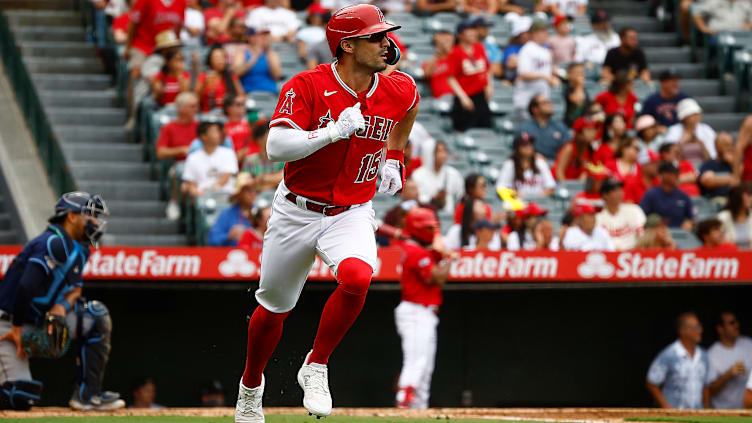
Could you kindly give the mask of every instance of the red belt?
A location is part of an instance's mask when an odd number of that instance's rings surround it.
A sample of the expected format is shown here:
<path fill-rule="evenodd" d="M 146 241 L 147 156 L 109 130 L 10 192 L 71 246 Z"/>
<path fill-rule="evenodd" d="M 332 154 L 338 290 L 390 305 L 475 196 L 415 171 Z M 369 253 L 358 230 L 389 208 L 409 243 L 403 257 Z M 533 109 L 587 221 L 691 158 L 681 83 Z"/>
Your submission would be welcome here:
<path fill-rule="evenodd" d="M 301 198 L 303 201 L 303 207 L 310 211 L 328 216 L 334 216 L 346 211 L 352 207 L 350 206 L 334 206 L 322 204 L 311 202 L 307 200 L 292 193 L 285 194 L 286 199 L 291 202 L 297 206 L 298 204 L 296 199 Z"/>

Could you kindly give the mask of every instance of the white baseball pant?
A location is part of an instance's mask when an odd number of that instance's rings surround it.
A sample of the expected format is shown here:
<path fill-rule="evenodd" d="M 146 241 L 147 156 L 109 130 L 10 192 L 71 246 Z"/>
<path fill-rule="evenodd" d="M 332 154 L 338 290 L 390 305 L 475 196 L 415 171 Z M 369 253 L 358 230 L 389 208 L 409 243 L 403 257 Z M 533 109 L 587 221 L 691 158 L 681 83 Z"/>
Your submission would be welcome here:
<path fill-rule="evenodd" d="M 374 233 L 377 227 L 374 210 L 371 202 L 355 205 L 346 211 L 334 216 L 328 216 L 307 210 L 284 197 L 290 192 L 282 182 L 275 193 L 267 229 L 264 235 L 260 274 L 260 284 L 255 296 L 259 304 L 271 312 L 282 313 L 289 311 L 295 306 L 317 254 L 336 276 L 339 263 L 348 258 L 359 258 L 375 269 L 377 258 L 376 245 Z"/>
<path fill-rule="evenodd" d="M 415 399 L 407 405 L 411 408 L 423 409 L 428 408 L 432 375 L 434 368 L 437 345 L 437 327 L 439 320 L 435 311 L 437 307 L 430 307 L 415 303 L 402 301 L 395 310 L 395 318 L 398 334 L 400 335 L 403 354 L 403 365 L 398 384 L 400 390 L 397 395 L 397 403 L 403 402 L 406 388 L 414 388 Z"/>

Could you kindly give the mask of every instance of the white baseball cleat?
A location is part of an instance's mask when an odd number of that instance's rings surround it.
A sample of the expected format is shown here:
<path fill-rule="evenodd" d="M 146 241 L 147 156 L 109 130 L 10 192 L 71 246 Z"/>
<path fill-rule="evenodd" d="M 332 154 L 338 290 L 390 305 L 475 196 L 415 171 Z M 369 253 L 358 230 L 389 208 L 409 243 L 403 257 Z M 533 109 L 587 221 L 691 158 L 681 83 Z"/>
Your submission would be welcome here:
<path fill-rule="evenodd" d="M 265 423 L 265 419 L 262 408 L 262 402 L 265 383 L 265 380 L 262 374 L 262 381 L 260 386 L 251 389 L 244 386 L 241 378 L 238 397 L 235 414 L 235 423 Z"/>
<path fill-rule="evenodd" d="M 318 417 L 325 417 L 331 414 L 332 408 L 332 401 L 328 384 L 328 370 L 326 365 L 315 363 L 307 364 L 311 351 L 306 356 L 304 362 L 297 375 L 297 381 L 304 392 L 303 405 L 309 413 Z"/>

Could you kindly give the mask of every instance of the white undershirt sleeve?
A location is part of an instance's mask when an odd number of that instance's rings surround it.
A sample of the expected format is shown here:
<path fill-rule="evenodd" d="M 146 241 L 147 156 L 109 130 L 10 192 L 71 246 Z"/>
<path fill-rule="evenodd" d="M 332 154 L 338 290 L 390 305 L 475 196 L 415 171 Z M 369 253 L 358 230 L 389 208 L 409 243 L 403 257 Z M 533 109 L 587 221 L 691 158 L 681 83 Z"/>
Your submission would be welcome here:
<path fill-rule="evenodd" d="M 299 160 L 312 154 L 332 142 L 331 128 L 320 128 L 313 131 L 309 131 L 294 129 L 286 126 L 278 125 L 270 128 L 267 140 L 267 153 L 269 160 L 276 162 L 287 162 Z"/>

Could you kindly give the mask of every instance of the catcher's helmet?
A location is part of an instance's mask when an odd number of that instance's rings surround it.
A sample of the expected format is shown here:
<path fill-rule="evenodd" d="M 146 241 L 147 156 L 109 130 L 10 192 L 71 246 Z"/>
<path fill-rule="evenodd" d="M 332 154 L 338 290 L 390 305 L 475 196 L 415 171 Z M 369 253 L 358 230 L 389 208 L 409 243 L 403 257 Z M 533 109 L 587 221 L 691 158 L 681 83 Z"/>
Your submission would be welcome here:
<path fill-rule="evenodd" d="M 378 7 L 368 4 L 358 4 L 345 7 L 335 12 L 329 21 L 326 28 L 326 35 L 331 53 L 335 57 L 341 41 L 344 39 L 352 38 L 396 30 L 402 27 L 386 22 L 384 15 Z M 394 45 L 393 41 L 390 40 L 390 45 Z"/>
<path fill-rule="evenodd" d="M 109 210 L 105 202 L 101 196 L 97 195 L 92 195 L 86 192 L 78 191 L 62 194 L 55 206 L 55 214 L 48 219 L 50 223 L 57 223 L 70 212 L 79 213 L 97 218 L 97 223 L 87 222 L 85 230 L 85 233 L 91 244 L 96 246 L 104 231 L 106 222 L 98 219 L 101 216 L 105 216 L 109 215 Z"/>
<path fill-rule="evenodd" d="M 404 232 L 406 232 L 407 236 L 426 244 L 430 244 L 433 240 L 435 235 L 439 230 L 439 223 L 434 212 L 427 208 L 419 207 L 411 210 L 407 213 L 405 220 L 405 227 Z"/>

